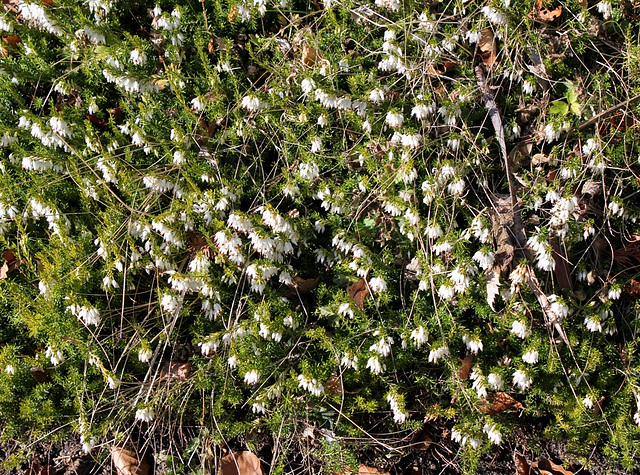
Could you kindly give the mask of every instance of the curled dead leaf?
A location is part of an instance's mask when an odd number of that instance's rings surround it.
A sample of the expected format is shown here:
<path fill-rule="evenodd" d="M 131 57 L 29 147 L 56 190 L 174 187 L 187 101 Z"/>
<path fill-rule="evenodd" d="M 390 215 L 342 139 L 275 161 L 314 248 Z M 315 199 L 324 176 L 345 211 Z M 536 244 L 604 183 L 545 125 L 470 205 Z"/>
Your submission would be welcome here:
<path fill-rule="evenodd" d="M 467 379 L 471 373 L 471 369 L 473 362 L 474 356 L 470 352 L 461 362 L 461 366 L 457 373 L 459 378 L 463 381 Z"/>
<path fill-rule="evenodd" d="M 636 298 L 640 296 L 640 281 L 639 281 L 632 279 L 629 284 L 625 285 L 625 289 L 630 296 Z"/>
<path fill-rule="evenodd" d="M 0 269 L 0 280 L 6 279 L 8 274 L 16 270 L 20 263 L 20 260 L 16 258 L 15 253 L 16 249 L 10 249 L 3 252 L 1 256 L 5 261 Z"/>
<path fill-rule="evenodd" d="M 490 67 L 496 62 L 497 56 L 497 44 L 493 32 L 490 28 L 486 28 L 480 31 L 480 38 L 477 44 L 477 50 L 478 54 L 486 65 Z"/>
<path fill-rule="evenodd" d="M 51 382 L 51 378 L 47 372 L 42 368 L 36 367 L 32 367 L 30 371 L 30 373 L 34 380 L 38 383 L 46 383 Z"/>
<path fill-rule="evenodd" d="M 140 454 L 130 448 L 113 446 L 111 449 L 111 455 L 112 461 L 118 475 L 148 475 L 150 468 L 150 466 L 146 459 Z"/>
<path fill-rule="evenodd" d="M 495 392 L 489 399 L 488 404 L 486 400 L 484 404 L 479 408 L 490 415 L 494 415 L 512 409 L 522 409 L 523 407 L 521 403 L 508 394 L 503 392 Z"/>
<path fill-rule="evenodd" d="M 433 441 L 433 439 L 429 434 L 427 427 L 415 432 L 412 437 L 410 443 L 412 449 L 417 450 L 427 450 L 430 446 Z"/>
<path fill-rule="evenodd" d="M 531 466 L 524 455 L 514 452 L 514 456 L 516 469 L 516 475 L 531 475 Z"/>
<path fill-rule="evenodd" d="M 536 6 L 531 13 L 528 14 L 529 18 L 534 21 L 544 23 L 548 23 L 553 21 L 557 18 L 561 16 L 562 12 L 562 6 L 558 6 L 558 7 L 552 10 L 547 9 L 537 5 Z"/>
<path fill-rule="evenodd" d="M 14 55 L 17 53 L 17 49 L 18 45 L 21 41 L 20 37 L 16 35 L 11 35 L 9 36 L 2 36 L 1 55 L 2 57 L 6 57 L 10 55 Z"/>
<path fill-rule="evenodd" d="M 303 64 L 309 67 L 313 67 L 316 63 L 317 59 L 319 59 L 319 52 L 306 43 L 302 49 L 302 53 L 301 58 Z"/>
<path fill-rule="evenodd" d="M 160 378 L 175 379 L 182 381 L 187 380 L 189 376 L 193 366 L 189 363 L 176 362 L 172 361 L 167 361 L 164 365 L 161 371 Z"/>
<path fill-rule="evenodd" d="M 366 298 L 369 294 L 368 286 L 364 278 L 359 281 L 351 285 L 347 290 L 350 296 L 354 301 L 357 306 L 362 309 L 364 308 L 364 303 Z"/>
<path fill-rule="evenodd" d="M 297 295 L 301 295 L 307 293 L 318 286 L 320 279 L 319 277 L 312 279 L 305 279 L 297 276 L 293 278 L 291 283 L 287 285 L 288 289 L 284 293 L 284 297 L 293 297 Z"/>
<path fill-rule="evenodd" d="M 381 471 L 374 467 L 370 467 L 363 464 L 359 464 L 358 469 L 357 475 L 390 475 L 389 472 Z M 337 472 L 333 472 L 329 475 L 353 475 L 353 471 L 349 468 L 345 468 L 343 471 Z"/>
<path fill-rule="evenodd" d="M 574 475 L 574 472 L 563 468 L 562 466 L 555 463 L 547 459 L 542 459 L 538 461 L 533 463 L 532 462 L 532 467 L 537 469 L 541 475 Z"/>
<path fill-rule="evenodd" d="M 336 372 L 333 372 L 324 385 L 325 391 L 330 394 L 337 395 L 342 395 L 343 390 L 342 385 L 340 378 Z"/>
<path fill-rule="evenodd" d="M 427 73 L 431 75 L 437 75 L 435 76 L 443 75 L 450 71 L 456 67 L 458 63 L 454 61 L 444 61 L 439 63 L 433 64 L 435 63 L 430 63 L 427 68 Z"/>
<path fill-rule="evenodd" d="M 233 5 L 230 9 L 228 16 L 228 19 L 230 23 L 234 23 L 233 22 L 238 13 L 238 9 L 237 5 Z"/>
<path fill-rule="evenodd" d="M 264 475 L 260 460 L 252 453 L 248 451 L 242 451 L 240 452 L 235 452 L 222 457 L 219 470 L 217 475 Z"/>

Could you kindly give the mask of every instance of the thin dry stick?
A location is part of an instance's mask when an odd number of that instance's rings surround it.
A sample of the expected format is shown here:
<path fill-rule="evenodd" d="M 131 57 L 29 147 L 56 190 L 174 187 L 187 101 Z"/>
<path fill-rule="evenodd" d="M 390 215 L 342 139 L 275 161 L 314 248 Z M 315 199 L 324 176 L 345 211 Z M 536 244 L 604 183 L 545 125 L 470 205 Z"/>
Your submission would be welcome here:
<path fill-rule="evenodd" d="M 478 85 L 484 97 L 486 107 L 488 111 L 493 125 L 496 132 L 496 136 L 499 143 L 508 181 L 513 218 L 514 234 L 520 248 L 524 248 L 526 244 L 524 230 L 519 209 L 513 180 L 513 176 L 508 156 L 504 136 L 504 130 L 498 109 L 494 99 L 486 83 L 483 70 L 481 66 L 477 66 L 475 70 Z M 527 282 L 537 299 L 540 305 L 548 327 L 552 325 L 559 334 L 564 342 L 569 345 L 568 337 L 561 324 L 561 320 L 552 310 L 546 295 L 542 290 L 535 274 L 531 266 L 527 266 Z"/>

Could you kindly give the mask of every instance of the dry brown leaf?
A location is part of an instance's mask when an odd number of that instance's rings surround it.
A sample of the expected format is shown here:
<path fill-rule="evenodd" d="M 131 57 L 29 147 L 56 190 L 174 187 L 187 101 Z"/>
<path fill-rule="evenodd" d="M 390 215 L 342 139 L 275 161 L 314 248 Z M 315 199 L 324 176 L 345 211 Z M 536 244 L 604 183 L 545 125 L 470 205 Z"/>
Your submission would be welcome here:
<path fill-rule="evenodd" d="M 33 367 L 30 369 L 30 373 L 34 380 L 39 383 L 46 383 L 51 382 L 51 378 L 47 372 L 42 368 L 37 367 Z"/>
<path fill-rule="evenodd" d="M 514 454 L 516 469 L 516 475 L 531 475 L 531 466 L 526 459 L 525 456 L 515 452 Z"/>
<path fill-rule="evenodd" d="M 625 285 L 625 289 L 629 295 L 635 298 L 639 296 L 640 296 L 640 282 L 634 279 L 632 279 L 629 284 Z"/>
<path fill-rule="evenodd" d="M 92 114 L 87 114 L 85 117 L 94 125 L 102 130 L 108 130 L 108 123 L 104 121 L 98 117 Z"/>
<path fill-rule="evenodd" d="M 432 437 L 430 436 L 428 431 L 426 427 L 415 432 L 412 437 L 410 444 L 412 449 L 417 450 L 427 450 L 430 446 L 433 441 Z"/>
<path fill-rule="evenodd" d="M 443 75 L 450 71 L 456 67 L 458 63 L 454 61 L 446 61 L 435 64 L 431 63 L 427 66 L 427 74 L 438 76 Z"/>
<path fill-rule="evenodd" d="M 583 195 L 587 194 L 592 196 L 596 196 L 600 191 L 601 189 L 601 185 L 599 182 L 593 181 L 586 181 L 583 185 L 581 191 Z"/>
<path fill-rule="evenodd" d="M 318 51 L 307 44 L 305 44 L 302 49 L 302 60 L 303 64 L 309 67 L 313 67 L 316 63 L 316 62 L 319 57 Z"/>
<path fill-rule="evenodd" d="M 461 366 L 457 373 L 459 378 L 463 381 L 467 379 L 471 373 L 471 369 L 473 362 L 473 354 L 468 354 L 461 362 Z"/>
<path fill-rule="evenodd" d="M 560 465 L 554 463 L 546 459 L 542 459 L 533 463 L 531 467 L 537 468 L 541 475 L 574 475 L 574 472 L 565 469 Z"/>
<path fill-rule="evenodd" d="M 486 28 L 480 31 L 480 38 L 477 45 L 478 54 L 486 65 L 490 67 L 496 62 L 497 56 L 497 44 L 493 32 L 490 28 Z"/>
<path fill-rule="evenodd" d="M 10 249 L 3 252 L 1 256 L 5 261 L 0 269 L 0 280 L 6 279 L 8 274 L 16 270 L 20 263 L 20 260 L 17 259 L 15 255 L 15 249 Z"/>
<path fill-rule="evenodd" d="M 2 57 L 6 57 L 17 52 L 16 50 L 18 45 L 21 41 L 20 37 L 16 35 L 11 35 L 9 36 L 2 36 L 1 55 Z"/>
<path fill-rule="evenodd" d="M 292 283 L 287 285 L 288 289 L 284 293 L 284 297 L 293 297 L 297 295 L 307 293 L 313 289 L 316 288 L 321 278 L 318 277 L 314 279 L 305 279 L 297 276 L 292 279 Z"/>
<path fill-rule="evenodd" d="M 381 471 L 374 467 L 371 467 L 360 464 L 358 468 L 358 475 L 390 475 L 389 472 L 383 471 Z"/>
<path fill-rule="evenodd" d="M 509 394 L 502 392 L 496 392 L 491 396 L 489 401 L 490 405 L 485 404 L 479 408 L 490 415 L 495 415 L 510 409 L 522 409 L 523 407 L 521 403 L 513 398 Z"/>
<path fill-rule="evenodd" d="M 364 278 L 359 281 L 351 285 L 347 290 L 350 296 L 354 301 L 359 308 L 363 309 L 365 300 L 369 293 L 368 286 Z"/>
<path fill-rule="evenodd" d="M 494 267 L 486 273 L 487 282 L 487 302 L 491 309 L 495 311 L 494 305 L 495 298 L 499 293 L 500 277 L 500 273 L 498 267 Z"/>
<path fill-rule="evenodd" d="M 222 457 L 218 474 L 219 475 L 264 475 L 260 460 L 252 453 L 248 451 L 244 451 L 240 452 L 235 452 Z"/>
<path fill-rule="evenodd" d="M 335 395 L 342 395 L 342 384 L 340 378 L 336 372 L 333 372 L 326 382 L 325 381 L 324 387 L 327 393 Z"/>
<path fill-rule="evenodd" d="M 112 461 L 116 469 L 117 475 L 149 475 L 150 466 L 146 459 L 142 457 L 133 450 L 129 448 L 112 446 L 111 451 L 111 455 Z"/>
<path fill-rule="evenodd" d="M 161 371 L 160 378 L 175 379 L 183 381 L 187 380 L 189 376 L 193 366 L 189 363 L 176 362 L 172 361 L 167 361 L 164 365 Z"/>
<path fill-rule="evenodd" d="M 543 23 L 547 23 L 553 21 L 557 18 L 561 16 L 562 12 L 562 6 L 558 6 L 558 7 L 552 10 L 547 9 L 542 7 L 541 3 L 539 7 L 537 4 L 535 9 L 528 15 L 531 20 Z"/>
<path fill-rule="evenodd" d="M 567 288 L 572 289 L 573 285 L 571 275 L 568 266 L 568 261 L 565 252 L 560 246 L 558 239 L 552 239 L 551 243 L 553 251 L 553 258 L 555 262 L 555 274 L 560 288 L 563 289 Z"/>

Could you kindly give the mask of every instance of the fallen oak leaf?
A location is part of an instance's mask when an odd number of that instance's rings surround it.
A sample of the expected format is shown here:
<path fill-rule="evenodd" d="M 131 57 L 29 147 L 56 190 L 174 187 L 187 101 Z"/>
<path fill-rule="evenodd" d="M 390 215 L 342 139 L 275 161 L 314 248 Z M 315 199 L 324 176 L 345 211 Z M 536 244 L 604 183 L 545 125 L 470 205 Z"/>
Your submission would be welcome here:
<path fill-rule="evenodd" d="M 531 475 L 531 470 L 532 472 L 531 466 L 523 455 L 516 452 L 515 451 L 514 456 L 516 468 L 516 475 Z"/>
<path fill-rule="evenodd" d="M 412 437 L 410 443 L 411 448 L 415 450 L 427 450 L 430 446 L 433 441 L 432 437 L 430 436 L 426 427 L 422 428 L 422 429 L 415 432 Z"/>
<path fill-rule="evenodd" d="M 478 54 L 486 66 L 491 67 L 496 62 L 497 56 L 497 44 L 493 33 L 490 28 L 486 28 L 480 31 L 480 37 L 477 43 L 477 48 Z"/>
<path fill-rule="evenodd" d="M 569 470 L 564 469 L 561 465 L 556 464 L 548 459 L 542 459 L 533 463 L 532 466 L 533 468 L 537 468 L 541 475 L 574 475 L 574 472 Z"/>
<path fill-rule="evenodd" d="M 553 21 L 557 18 L 561 16 L 562 12 L 562 6 L 559 6 L 553 10 L 542 8 L 538 8 L 537 4 L 535 9 L 531 12 L 528 15 L 531 20 L 536 21 L 542 23 L 548 23 Z"/>
<path fill-rule="evenodd" d="M 461 362 L 461 366 L 457 373 L 459 378 L 463 381 L 467 379 L 470 374 L 474 356 L 470 352 Z"/>
<path fill-rule="evenodd" d="M 314 279 L 305 279 L 297 276 L 293 278 L 291 283 L 287 285 L 288 289 L 284 293 L 284 297 L 292 297 L 303 294 L 307 293 L 313 289 L 316 288 L 321 278 L 318 277 Z"/>
<path fill-rule="evenodd" d="M 113 446 L 111 449 L 111 455 L 112 461 L 116 469 L 117 475 L 149 475 L 150 465 L 144 457 L 141 458 L 135 451 L 128 448 Z"/>
<path fill-rule="evenodd" d="M 226 455 L 222 457 L 219 470 L 217 475 L 264 475 L 260 460 L 252 453 L 248 451 L 241 451 Z"/>
<path fill-rule="evenodd" d="M 364 308 L 364 303 L 366 298 L 369 294 L 368 286 L 364 278 L 348 287 L 347 291 L 358 307 L 362 309 Z"/>
<path fill-rule="evenodd" d="M 522 409 L 523 405 L 518 401 L 508 394 L 503 392 L 496 392 L 491 397 L 488 402 L 492 405 L 488 406 L 486 400 L 484 405 L 481 405 L 480 410 L 492 416 L 510 409 Z"/>
<path fill-rule="evenodd" d="M 187 380 L 190 374 L 192 369 L 192 364 L 188 363 L 177 362 L 171 361 L 166 362 L 161 370 L 160 374 L 160 378 L 175 379 L 182 381 Z"/>
<path fill-rule="evenodd" d="M 20 263 L 20 260 L 16 258 L 15 253 L 16 249 L 10 249 L 3 252 L 1 256 L 5 261 L 0 269 L 0 280 L 6 279 L 8 274 L 16 270 Z"/>
<path fill-rule="evenodd" d="M 632 279 L 629 284 L 625 285 L 625 289 L 629 295 L 635 298 L 639 296 L 640 296 L 640 281 L 639 281 Z"/>

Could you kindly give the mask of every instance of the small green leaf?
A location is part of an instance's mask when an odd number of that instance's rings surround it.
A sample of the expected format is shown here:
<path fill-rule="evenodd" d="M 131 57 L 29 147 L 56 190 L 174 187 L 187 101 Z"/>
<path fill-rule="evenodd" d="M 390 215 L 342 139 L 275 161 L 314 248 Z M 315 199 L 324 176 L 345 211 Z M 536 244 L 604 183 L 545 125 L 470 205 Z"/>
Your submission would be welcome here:
<path fill-rule="evenodd" d="M 576 88 L 574 87 L 568 90 L 565 95 L 567 99 L 568 102 L 571 103 L 577 102 L 578 98 L 578 94 Z"/>
<path fill-rule="evenodd" d="M 568 114 L 569 110 L 569 106 L 566 102 L 560 101 L 556 101 L 551 105 L 549 109 L 549 113 L 553 114 L 562 115 L 564 116 Z"/>
<path fill-rule="evenodd" d="M 579 116 L 581 115 L 581 105 L 577 102 L 572 102 L 570 108 L 571 111 L 574 115 Z"/>

